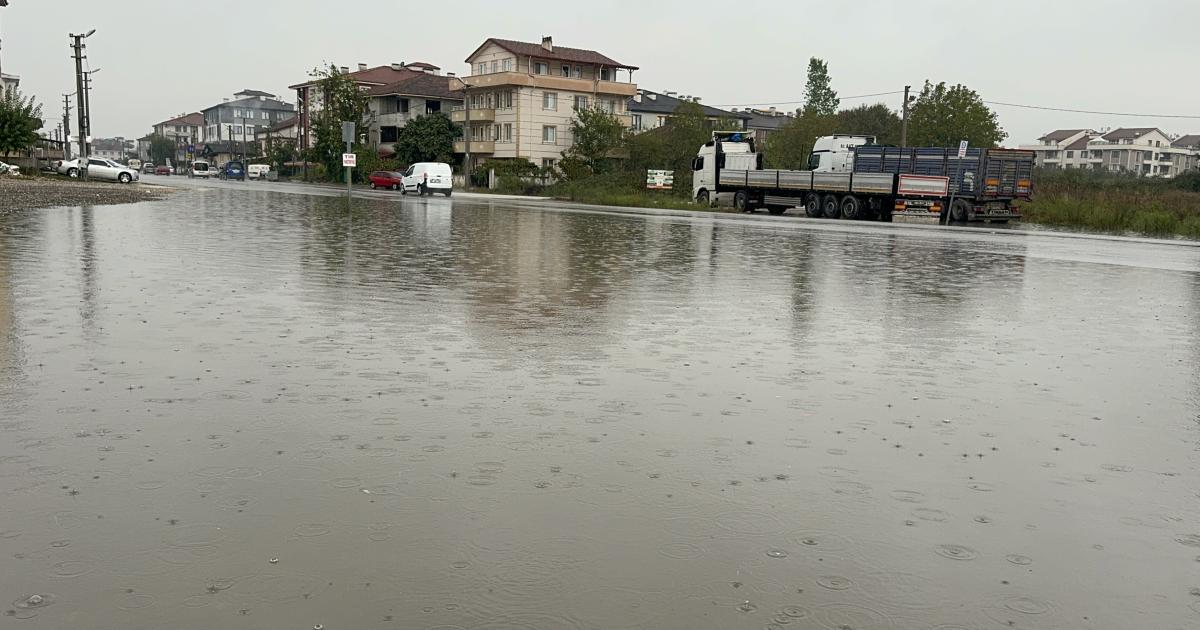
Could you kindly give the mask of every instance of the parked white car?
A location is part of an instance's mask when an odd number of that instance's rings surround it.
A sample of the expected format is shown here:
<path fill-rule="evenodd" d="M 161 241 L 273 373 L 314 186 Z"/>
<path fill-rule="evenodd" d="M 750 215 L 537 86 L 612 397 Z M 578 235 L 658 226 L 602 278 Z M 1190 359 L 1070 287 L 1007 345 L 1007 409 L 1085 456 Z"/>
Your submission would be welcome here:
<path fill-rule="evenodd" d="M 19 167 L 0 161 L 0 174 L 5 174 L 15 176 L 19 176 L 20 172 Z"/>
<path fill-rule="evenodd" d="M 196 160 L 192 162 L 188 172 L 188 177 L 193 178 L 199 177 L 202 178 L 208 178 L 216 175 L 216 171 L 211 169 L 209 163 L 203 160 Z"/>
<path fill-rule="evenodd" d="M 87 162 L 87 174 L 89 178 L 101 180 L 117 181 L 121 183 L 131 183 L 140 179 L 139 172 L 110 160 L 98 158 L 89 158 Z M 74 178 L 81 176 L 79 158 L 60 163 L 57 169 L 58 173 Z"/>
<path fill-rule="evenodd" d="M 452 194 L 453 179 L 451 167 L 445 163 L 417 163 L 410 166 L 403 174 L 401 193 L 405 194 L 412 192 L 422 195 L 440 193 L 448 197 Z"/>
<path fill-rule="evenodd" d="M 249 164 L 246 169 L 246 174 L 249 179 L 266 179 L 267 174 L 270 170 L 270 165 L 262 164 Z"/>

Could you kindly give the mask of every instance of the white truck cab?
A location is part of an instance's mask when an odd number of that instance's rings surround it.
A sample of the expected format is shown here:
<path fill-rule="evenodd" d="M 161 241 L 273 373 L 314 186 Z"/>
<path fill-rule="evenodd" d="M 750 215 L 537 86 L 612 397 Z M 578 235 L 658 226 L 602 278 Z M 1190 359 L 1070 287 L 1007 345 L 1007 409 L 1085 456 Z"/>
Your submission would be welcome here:
<path fill-rule="evenodd" d="M 821 136 L 814 141 L 807 166 L 807 170 L 822 172 L 852 172 L 854 168 L 854 158 L 853 147 L 875 144 L 876 138 L 872 136 L 842 135 Z"/>
<path fill-rule="evenodd" d="M 714 132 L 714 139 L 702 145 L 692 162 L 693 178 L 693 189 L 692 198 L 702 204 L 708 205 L 716 200 L 715 194 L 716 186 L 715 178 L 716 170 L 712 161 L 718 158 L 717 143 L 720 142 L 720 158 L 724 160 L 722 169 L 747 170 L 762 170 L 762 155 L 755 152 L 753 132 Z"/>

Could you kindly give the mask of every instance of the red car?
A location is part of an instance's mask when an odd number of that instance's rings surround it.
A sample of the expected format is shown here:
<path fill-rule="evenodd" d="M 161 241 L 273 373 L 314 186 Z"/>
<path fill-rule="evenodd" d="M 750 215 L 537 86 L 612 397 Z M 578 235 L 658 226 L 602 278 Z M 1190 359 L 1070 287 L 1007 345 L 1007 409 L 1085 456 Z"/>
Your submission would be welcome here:
<path fill-rule="evenodd" d="M 402 174 L 397 172 L 385 171 L 377 171 L 370 174 L 369 179 L 371 189 L 384 188 L 389 188 L 393 190 L 398 190 L 402 185 Z"/>
<path fill-rule="evenodd" d="M 156 166 L 154 171 L 156 175 L 171 175 L 172 173 L 170 167 L 165 165 Z"/>

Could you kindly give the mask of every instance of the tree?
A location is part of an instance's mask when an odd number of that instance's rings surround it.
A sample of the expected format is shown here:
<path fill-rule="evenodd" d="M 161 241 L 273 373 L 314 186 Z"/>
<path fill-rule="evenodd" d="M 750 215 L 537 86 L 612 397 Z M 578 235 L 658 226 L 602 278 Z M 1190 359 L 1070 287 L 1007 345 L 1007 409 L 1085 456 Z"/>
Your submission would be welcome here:
<path fill-rule="evenodd" d="M 949 87 L 943 82 L 933 85 L 927 79 L 922 90 L 910 107 L 909 134 L 908 143 L 912 146 L 935 146 L 944 147 L 957 146 L 960 141 L 965 139 L 974 147 L 994 147 L 1007 137 L 1007 133 L 1000 127 L 996 114 L 986 106 L 976 92 L 960 84 Z"/>
<path fill-rule="evenodd" d="M 341 126 L 344 121 L 355 122 L 357 132 L 364 132 L 368 102 L 367 97 L 352 79 L 340 73 L 335 65 L 323 70 L 315 69 L 309 75 L 317 78 L 315 90 L 322 100 L 323 108 L 314 118 L 312 125 L 314 141 L 309 151 L 309 159 L 323 165 L 327 176 L 336 178 L 342 171 L 341 156 L 345 149 L 341 134 Z"/>
<path fill-rule="evenodd" d="M 569 180 L 612 172 L 617 161 L 613 153 L 623 148 L 626 134 L 625 128 L 614 115 L 596 108 L 576 109 L 576 116 L 571 123 L 572 136 L 574 143 L 564 153 L 559 167 L 564 177 Z"/>
<path fill-rule="evenodd" d="M 879 144 L 890 145 L 898 145 L 900 140 L 900 133 L 902 124 L 901 117 L 881 102 L 871 105 L 862 105 L 853 108 L 841 110 L 837 116 L 838 132 L 847 134 L 875 136 Z"/>
<path fill-rule="evenodd" d="M 276 172 L 282 172 L 284 164 L 296 160 L 296 144 L 294 140 L 287 138 L 272 138 L 268 141 L 265 152 L 268 162 Z"/>
<path fill-rule="evenodd" d="M 708 120 L 702 107 L 695 102 L 683 102 L 675 110 L 665 126 L 629 137 L 628 144 L 630 155 L 629 167 L 644 184 L 645 169 L 673 170 L 674 174 L 673 192 L 690 198 L 692 183 L 691 161 L 702 145 L 712 139 L 713 124 Z"/>
<path fill-rule="evenodd" d="M 33 97 L 24 98 L 16 87 L 6 90 L 0 90 L 0 155 L 10 152 L 24 151 L 32 147 L 40 137 L 36 132 L 42 128 L 42 108 Z"/>
<path fill-rule="evenodd" d="M 801 113 L 806 113 L 820 115 L 834 115 L 837 111 L 840 101 L 837 96 L 837 92 L 830 88 L 831 80 L 826 62 L 813 56 L 809 61 L 807 73 L 807 80 L 804 93 L 805 99 Z"/>
<path fill-rule="evenodd" d="M 461 134 L 461 128 L 450 120 L 444 113 L 434 113 L 417 117 L 399 129 L 395 146 L 396 159 L 405 164 L 420 162 L 451 162 L 454 151 L 453 143 Z"/>
<path fill-rule="evenodd" d="M 802 112 L 768 137 L 765 149 L 765 160 L 767 168 L 780 169 L 802 169 L 807 168 L 808 159 L 816 138 L 820 136 L 830 135 L 838 131 L 839 119 L 836 115 L 819 114 L 814 112 Z"/>
<path fill-rule="evenodd" d="M 151 137 L 149 151 L 150 159 L 152 163 L 162 165 L 175 158 L 176 154 L 176 141 L 166 137 L 158 135 Z"/>

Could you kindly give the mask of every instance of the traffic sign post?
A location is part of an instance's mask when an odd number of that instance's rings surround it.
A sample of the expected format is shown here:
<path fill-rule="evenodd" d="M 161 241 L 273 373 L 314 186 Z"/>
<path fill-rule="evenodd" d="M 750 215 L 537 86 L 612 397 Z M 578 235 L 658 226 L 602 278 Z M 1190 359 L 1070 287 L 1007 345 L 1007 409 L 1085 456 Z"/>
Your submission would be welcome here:
<path fill-rule="evenodd" d="M 347 201 L 351 196 L 351 168 L 356 167 L 356 156 L 352 151 L 352 145 L 355 138 L 355 123 L 352 121 L 344 121 L 341 123 L 342 139 L 346 146 L 346 150 L 343 156 L 343 165 L 345 168 L 345 175 L 347 187 Z"/>
<path fill-rule="evenodd" d="M 962 167 L 962 162 L 966 155 L 969 144 L 967 140 L 960 140 L 955 168 L 955 177 L 951 179 L 950 183 L 951 189 L 948 203 L 945 209 L 945 224 L 949 225 L 951 221 L 955 195 L 961 183 Z"/>

